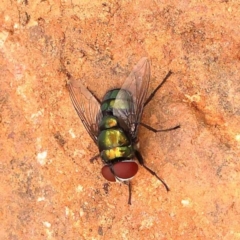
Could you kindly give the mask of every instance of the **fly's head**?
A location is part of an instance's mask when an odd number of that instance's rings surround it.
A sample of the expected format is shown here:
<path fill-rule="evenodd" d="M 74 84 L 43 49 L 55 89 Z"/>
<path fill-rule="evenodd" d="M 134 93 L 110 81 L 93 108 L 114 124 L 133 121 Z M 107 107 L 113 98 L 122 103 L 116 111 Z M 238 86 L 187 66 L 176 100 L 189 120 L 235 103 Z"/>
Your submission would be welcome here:
<path fill-rule="evenodd" d="M 104 178 L 109 181 L 114 182 L 118 181 L 123 182 L 131 180 L 136 174 L 138 170 L 138 164 L 133 160 L 125 160 L 111 164 L 108 164 L 103 166 L 101 171 Z"/>

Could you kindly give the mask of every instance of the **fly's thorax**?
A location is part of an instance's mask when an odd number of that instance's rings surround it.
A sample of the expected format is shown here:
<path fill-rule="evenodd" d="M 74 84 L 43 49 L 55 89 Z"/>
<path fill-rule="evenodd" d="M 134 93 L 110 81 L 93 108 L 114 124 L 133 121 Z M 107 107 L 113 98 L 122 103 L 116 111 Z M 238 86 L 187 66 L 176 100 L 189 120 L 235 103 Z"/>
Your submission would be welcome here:
<path fill-rule="evenodd" d="M 117 117 L 116 117 L 112 115 L 108 115 L 104 116 L 99 124 L 99 130 L 101 131 L 107 129 L 113 128 L 118 126 L 118 121 Z"/>
<path fill-rule="evenodd" d="M 130 141 L 124 131 L 120 128 L 109 128 L 111 129 L 106 129 L 101 131 L 98 137 L 98 143 L 99 151 L 100 151 L 122 146 L 126 146 L 130 145 Z"/>
<path fill-rule="evenodd" d="M 101 158 L 107 163 L 113 161 L 117 159 L 129 159 L 134 157 L 134 149 L 131 144 L 127 146 L 119 147 L 115 147 L 110 149 L 102 150 L 100 154 Z"/>
<path fill-rule="evenodd" d="M 107 163 L 107 162 L 112 161 L 119 159 L 124 159 L 122 158 L 128 159 L 134 156 L 134 149 L 132 145 L 131 141 L 127 133 L 124 129 L 120 127 L 119 120 L 117 117 L 110 115 L 106 116 L 104 116 L 99 126 L 100 133 L 98 137 L 98 147 L 101 154 L 102 159 Z"/>
<path fill-rule="evenodd" d="M 101 106 L 101 110 L 104 116 L 107 113 L 111 112 L 112 114 L 113 110 L 113 109 L 122 110 L 127 110 L 133 107 L 133 101 L 131 93 L 129 91 L 122 89 L 114 89 L 107 92 L 104 97 Z"/>

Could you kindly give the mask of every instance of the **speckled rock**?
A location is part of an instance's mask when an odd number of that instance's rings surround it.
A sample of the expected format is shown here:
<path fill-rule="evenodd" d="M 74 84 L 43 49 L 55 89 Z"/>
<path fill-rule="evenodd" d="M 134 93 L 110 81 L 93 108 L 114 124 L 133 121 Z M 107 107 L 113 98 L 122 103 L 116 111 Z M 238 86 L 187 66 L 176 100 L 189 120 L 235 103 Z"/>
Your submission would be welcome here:
<path fill-rule="evenodd" d="M 239 187 L 240 127 L 240 24 L 240 1 L 197 1 L 185 0 L 180 2 L 158 1 L 31 1 L 5 1 L 1 2 L 0 31 L 0 160 L 0 210 L 1 222 L 0 239 L 17 240 L 24 239 L 117 239 L 180 239 L 240 239 L 240 192 Z M 163 185 L 141 167 L 133 182 L 132 206 L 127 205 L 128 190 L 126 185 L 106 182 L 100 174 L 101 160 L 91 164 L 88 160 L 99 151 L 87 133 L 72 106 L 66 86 L 67 78 L 62 69 L 66 68 L 76 79 L 80 78 L 100 99 L 108 89 L 121 85 L 137 61 L 145 55 L 151 60 L 152 76 L 150 86 L 151 92 L 171 69 L 174 73 L 144 110 L 143 122 L 159 129 L 172 127 L 180 124 L 181 128 L 171 132 L 153 133 L 143 128 L 139 131 L 141 151 L 148 166 L 155 170 L 167 183 L 172 191 L 167 193 Z"/>

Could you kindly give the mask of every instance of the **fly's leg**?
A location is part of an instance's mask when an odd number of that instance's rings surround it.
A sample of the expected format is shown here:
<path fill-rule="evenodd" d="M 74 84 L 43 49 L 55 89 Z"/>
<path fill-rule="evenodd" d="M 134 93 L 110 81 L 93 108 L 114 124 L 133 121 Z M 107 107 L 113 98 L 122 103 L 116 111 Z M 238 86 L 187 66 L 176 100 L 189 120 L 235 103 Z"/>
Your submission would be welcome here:
<path fill-rule="evenodd" d="M 170 70 L 163 80 L 157 87 L 150 95 L 144 104 L 144 107 L 150 102 L 155 95 L 156 93 L 166 81 L 170 76 L 172 74 L 172 70 L 171 72 Z M 143 123 L 139 123 L 143 126 L 149 130 L 155 132 L 155 133 L 158 132 L 164 132 L 174 130 L 181 127 L 179 126 L 181 125 L 178 125 L 172 128 L 159 130 L 155 129 L 148 125 Z"/>
<path fill-rule="evenodd" d="M 94 161 L 95 160 L 96 160 L 100 157 L 100 153 L 96 155 L 90 159 L 90 162 L 93 163 Z"/>
<path fill-rule="evenodd" d="M 151 131 L 156 132 L 154 133 L 159 132 L 165 132 L 173 130 L 180 128 L 180 125 L 178 125 L 172 128 L 158 130 L 154 128 L 153 128 L 150 126 L 146 124 L 140 122 L 140 125 L 144 126 L 146 128 Z"/>
<path fill-rule="evenodd" d="M 126 184 L 128 187 L 129 193 L 128 204 L 131 205 L 132 189 L 132 186 L 130 181 L 125 181 L 124 184 Z"/>
<path fill-rule="evenodd" d="M 169 71 L 168 73 L 163 80 L 157 87 L 150 95 L 146 101 L 145 100 L 144 107 L 145 107 L 152 99 L 156 93 L 166 81 L 168 79 L 172 73 L 172 71 Z"/>
<path fill-rule="evenodd" d="M 170 192 L 170 189 L 166 183 L 165 183 L 163 179 L 162 179 L 152 170 L 145 165 L 144 162 L 143 158 L 140 152 L 136 150 L 135 153 L 135 155 L 138 160 L 138 161 L 140 164 L 142 166 L 150 173 L 154 176 L 160 181 L 161 181 L 164 186 L 168 192 L 169 190 Z"/>
<path fill-rule="evenodd" d="M 124 181 L 123 183 L 127 185 L 128 187 L 129 193 L 128 204 L 131 205 L 132 190 L 132 187 L 130 181 Z M 112 165 L 110 165 L 110 170 L 115 177 L 116 179 L 121 180 L 119 179 L 118 178 L 118 176 L 117 178 L 113 169 Z"/>
<path fill-rule="evenodd" d="M 123 183 L 127 185 L 128 187 L 129 193 L 128 204 L 131 205 L 131 199 L 132 193 L 132 189 L 130 181 L 124 181 Z M 114 166 L 110 165 L 110 170 L 115 177 L 115 178 L 122 182 L 120 179 L 118 179 L 118 176 L 117 178 L 113 169 L 113 167 Z"/>

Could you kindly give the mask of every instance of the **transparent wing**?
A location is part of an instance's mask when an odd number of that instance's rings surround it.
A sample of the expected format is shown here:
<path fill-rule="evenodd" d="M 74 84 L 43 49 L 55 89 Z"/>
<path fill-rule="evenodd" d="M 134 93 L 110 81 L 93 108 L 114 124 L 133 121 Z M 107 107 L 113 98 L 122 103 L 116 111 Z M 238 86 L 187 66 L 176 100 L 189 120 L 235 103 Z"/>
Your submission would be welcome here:
<path fill-rule="evenodd" d="M 137 137 L 138 127 L 141 119 L 149 85 L 150 77 L 150 64 L 149 59 L 145 57 L 140 59 L 140 60 L 134 67 L 132 71 L 124 83 L 116 97 L 116 100 L 120 100 L 126 97 L 126 91 L 131 94 L 131 100 L 128 99 L 129 105 L 130 107 L 124 110 L 123 110 L 118 107 L 120 101 L 115 101 L 113 108 L 113 114 L 118 117 L 124 120 L 132 134 L 132 137 Z"/>
<path fill-rule="evenodd" d="M 100 104 L 90 91 L 80 82 L 73 79 L 72 78 L 68 84 L 68 87 L 71 99 L 74 107 L 84 126 L 96 144 L 97 143 L 98 129 L 98 124 L 101 120 L 102 119 L 102 115 L 100 109 Z"/>

